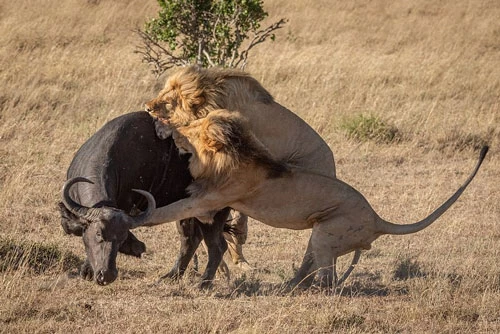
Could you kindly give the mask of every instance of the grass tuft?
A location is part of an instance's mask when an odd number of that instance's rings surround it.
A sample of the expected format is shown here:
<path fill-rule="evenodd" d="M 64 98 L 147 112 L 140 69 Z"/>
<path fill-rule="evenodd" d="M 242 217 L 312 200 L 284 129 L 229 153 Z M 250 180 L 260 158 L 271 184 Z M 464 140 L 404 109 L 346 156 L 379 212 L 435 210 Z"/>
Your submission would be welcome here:
<path fill-rule="evenodd" d="M 398 280 L 406 280 L 414 278 L 422 277 L 426 277 L 427 273 L 423 271 L 418 261 L 410 258 L 401 258 L 397 260 L 396 268 L 393 273 L 393 279 Z"/>
<path fill-rule="evenodd" d="M 376 116 L 360 114 L 353 117 L 346 118 L 341 122 L 340 127 L 346 134 L 348 138 L 357 140 L 363 142 L 370 141 L 374 141 L 378 143 L 388 143 L 399 142 L 402 138 L 401 133 L 395 126 L 388 123 Z"/>
<path fill-rule="evenodd" d="M 82 261 L 79 257 L 67 251 L 61 251 L 57 245 L 52 245 L 39 243 L 17 242 L 11 239 L 0 238 L 0 272 L 4 272 L 10 270 L 17 270 L 22 268 L 26 268 L 36 274 L 41 274 L 53 269 L 57 269 L 65 271 L 80 265 Z"/>
<path fill-rule="evenodd" d="M 339 315 L 337 314 L 332 316 L 331 322 L 330 326 L 332 330 L 348 329 L 353 328 L 359 327 L 361 325 L 365 322 L 365 317 L 355 314 L 345 314 Z"/>
<path fill-rule="evenodd" d="M 248 278 L 246 274 L 242 274 L 241 276 L 235 279 L 233 284 L 234 288 L 233 295 L 236 296 L 244 295 L 247 296 L 254 296 L 263 292 L 259 291 L 262 289 L 262 284 L 261 280 L 253 277 L 249 277 Z"/>
<path fill-rule="evenodd" d="M 454 151 L 460 152 L 466 150 L 472 150 L 476 151 L 480 150 L 483 146 L 488 145 L 492 136 L 492 130 L 486 136 L 482 136 L 477 134 L 465 133 L 459 130 L 453 130 L 446 133 L 445 136 L 437 139 L 437 146 L 438 150 L 443 151 L 450 149 Z"/>

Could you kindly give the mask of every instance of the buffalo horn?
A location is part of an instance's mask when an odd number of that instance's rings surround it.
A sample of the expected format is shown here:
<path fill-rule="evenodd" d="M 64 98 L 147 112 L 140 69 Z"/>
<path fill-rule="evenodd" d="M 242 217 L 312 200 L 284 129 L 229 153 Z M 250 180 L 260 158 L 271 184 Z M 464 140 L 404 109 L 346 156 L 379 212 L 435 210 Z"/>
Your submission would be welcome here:
<path fill-rule="evenodd" d="M 76 183 L 81 182 L 93 183 L 93 182 L 83 177 L 76 177 L 70 179 L 66 181 L 62 189 L 62 195 L 63 203 L 67 209 L 77 216 L 84 219 L 88 220 L 92 220 L 95 216 L 95 209 L 86 207 L 79 204 L 74 201 L 70 196 L 69 191 L 72 185 Z"/>
<path fill-rule="evenodd" d="M 136 217 L 135 216 L 133 222 L 131 225 L 131 229 L 139 227 L 146 223 L 151 217 L 156 207 L 156 203 L 153 195 L 150 193 L 146 191 L 137 189 L 132 189 L 133 191 L 145 196 L 148 202 L 148 206 L 145 212 L 142 213 Z"/>

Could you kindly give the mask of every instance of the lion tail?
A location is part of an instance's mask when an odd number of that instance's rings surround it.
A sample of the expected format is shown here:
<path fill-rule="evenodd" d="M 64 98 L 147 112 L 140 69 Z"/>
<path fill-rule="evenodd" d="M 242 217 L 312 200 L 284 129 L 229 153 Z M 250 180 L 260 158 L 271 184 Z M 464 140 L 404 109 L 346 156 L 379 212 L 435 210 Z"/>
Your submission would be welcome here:
<path fill-rule="evenodd" d="M 418 222 L 411 224 L 395 224 L 379 219 L 378 224 L 379 232 L 382 234 L 402 235 L 415 233 L 424 229 L 437 220 L 442 214 L 448 210 L 451 206 L 461 195 L 475 176 L 479 169 L 487 153 L 489 148 L 488 146 L 484 146 L 480 153 L 479 159 L 473 171 L 462 185 L 451 197 L 424 219 Z"/>

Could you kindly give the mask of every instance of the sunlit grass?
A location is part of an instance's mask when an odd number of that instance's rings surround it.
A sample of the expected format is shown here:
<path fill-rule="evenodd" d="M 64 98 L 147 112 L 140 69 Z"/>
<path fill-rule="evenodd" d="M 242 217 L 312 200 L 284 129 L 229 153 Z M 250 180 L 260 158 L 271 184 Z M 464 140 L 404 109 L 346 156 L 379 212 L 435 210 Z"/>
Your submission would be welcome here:
<path fill-rule="evenodd" d="M 340 125 L 340 127 L 346 134 L 348 138 L 357 140 L 362 142 L 372 140 L 378 143 L 391 143 L 400 141 L 402 136 L 400 131 L 395 126 L 388 123 L 375 116 L 361 114 L 350 118 L 345 118 Z"/>
<path fill-rule="evenodd" d="M 300 264 L 311 232 L 273 229 L 252 220 L 244 253 L 256 271 L 244 274 L 231 265 L 231 281 L 219 278 L 211 291 L 198 291 L 199 272 L 178 281 L 154 284 L 174 263 L 179 244 L 176 227 L 167 224 L 153 228 L 135 230 L 148 249 L 141 259 L 118 255 L 119 278 L 107 288 L 80 279 L 76 273 L 85 251 L 81 238 L 64 235 L 56 207 L 69 163 L 79 146 L 107 121 L 128 111 L 137 111 L 163 87 L 165 76 L 157 80 L 133 49 L 139 42 L 132 30 L 157 13 L 157 1 L 17 1 L 0 3 L 0 192 L 0 332 L 211 333 L 500 333 L 500 223 L 499 162 L 500 128 L 500 73 L 499 58 L 500 6 L 498 1 L 298 1 L 270 0 L 263 3 L 271 21 L 283 16 L 290 20 L 272 43 L 265 43 L 250 57 L 247 69 L 278 101 L 311 124 L 332 148 L 337 162 L 337 176 L 360 190 L 383 219 L 406 224 L 424 217 L 459 187 L 476 161 L 478 149 L 487 142 L 491 148 L 480 172 L 456 204 L 432 226 L 412 236 L 383 236 L 365 253 L 344 286 L 331 295 L 318 290 L 283 292 L 280 288 Z M 340 272 L 349 264 L 350 256 L 340 258 Z M 200 254 L 200 268 L 204 268 L 206 256 Z"/>

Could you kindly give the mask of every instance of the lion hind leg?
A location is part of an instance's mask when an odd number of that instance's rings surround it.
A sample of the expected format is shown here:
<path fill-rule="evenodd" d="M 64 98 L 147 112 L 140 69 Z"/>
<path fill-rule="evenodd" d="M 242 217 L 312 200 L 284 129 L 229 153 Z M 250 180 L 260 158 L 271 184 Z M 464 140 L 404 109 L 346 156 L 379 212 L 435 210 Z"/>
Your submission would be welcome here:
<path fill-rule="evenodd" d="M 316 223 L 313 228 L 311 239 L 311 245 L 314 256 L 314 262 L 318 269 L 316 277 L 320 287 L 329 289 L 333 287 L 336 280 L 335 262 L 336 258 L 335 245 L 334 246 L 335 239 L 331 234 L 324 230 L 324 223 Z"/>
<path fill-rule="evenodd" d="M 297 271 L 295 275 L 291 280 L 287 282 L 287 286 L 291 288 L 298 287 L 308 288 L 312 285 L 315 274 L 316 268 L 312 265 L 314 265 L 314 256 L 312 248 L 312 237 L 310 237 L 306 251 L 303 259 L 301 265 Z"/>

